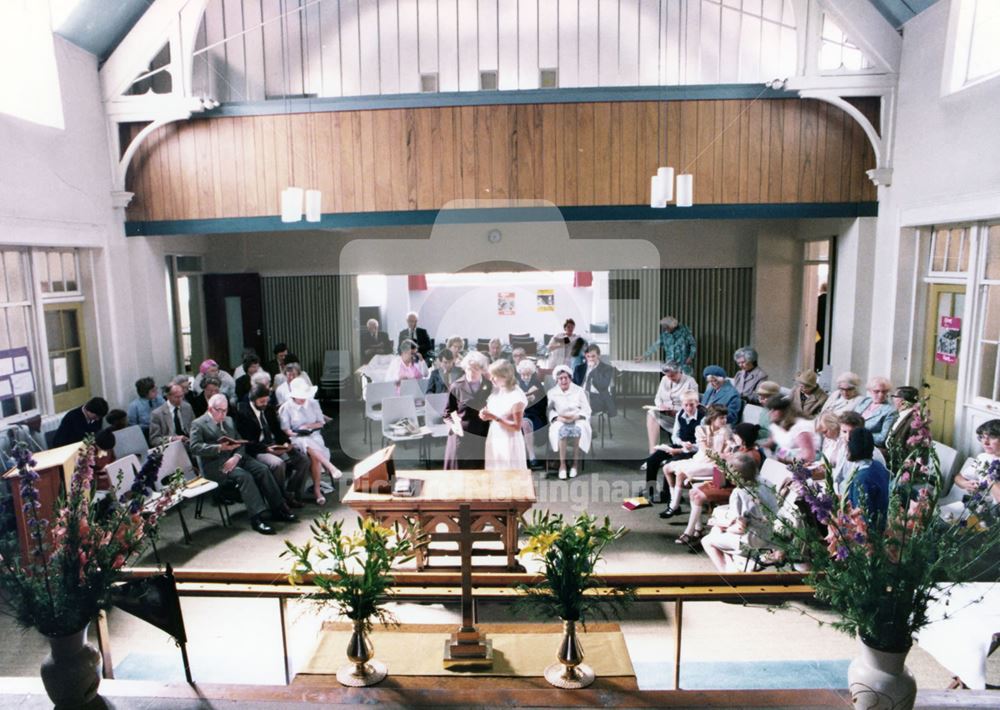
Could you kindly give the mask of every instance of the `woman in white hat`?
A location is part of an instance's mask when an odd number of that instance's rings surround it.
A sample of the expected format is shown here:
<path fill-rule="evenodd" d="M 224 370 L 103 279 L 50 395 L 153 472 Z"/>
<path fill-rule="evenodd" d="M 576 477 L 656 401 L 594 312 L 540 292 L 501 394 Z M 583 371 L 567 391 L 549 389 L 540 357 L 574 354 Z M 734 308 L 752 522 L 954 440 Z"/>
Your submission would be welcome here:
<path fill-rule="evenodd" d="M 573 464 L 569 472 L 569 478 L 577 476 L 581 450 L 585 452 L 590 450 L 592 432 L 589 420 L 592 412 L 588 398 L 582 387 L 572 383 L 570 367 L 564 365 L 560 365 L 554 369 L 553 374 L 557 385 L 547 392 L 548 406 L 547 415 L 550 423 L 549 440 L 553 451 L 558 451 L 560 459 L 559 478 L 564 480 L 567 476 L 566 463 L 568 445 L 570 440 L 576 441 Z"/>
<path fill-rule="evenodd" d="M 326 500 L 321 491 L 320 484 L 322 470 L 326 469 L 334 480 L 340 478 L 343 473 L 330 462 L 330 451 L 326 446 L 320 431 L 325 424 L 325 419 L 318 402 L 314 399 L 317 387 L 308 385 L 302 378 L 295 378 L 289 385 L 289 398 L 279 409 L 281 426 L 293 445 L 309 459 L 315 497 L 318 505 L 324 505 Z"/>

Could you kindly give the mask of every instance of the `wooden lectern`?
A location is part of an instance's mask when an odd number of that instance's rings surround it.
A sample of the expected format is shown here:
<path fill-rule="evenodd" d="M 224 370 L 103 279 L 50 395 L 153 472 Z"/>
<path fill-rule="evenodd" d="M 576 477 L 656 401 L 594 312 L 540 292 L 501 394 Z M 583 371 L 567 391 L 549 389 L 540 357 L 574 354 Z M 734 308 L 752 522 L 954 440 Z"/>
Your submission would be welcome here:
<path fill-rule="evenodd" d="M 39 516 L 51 523 L 45 530 L 46 542 L 51 545 L 52 524 L 56 516 L 56 503 L 63 492 L 68 491 L 82 443 L 77 443 L 33 454 L 36 464 L 34 468 L 38 475 L 37 487 L 39 495 Z M 23 508 L 24 501 L 20 489 L 21 477 L 17 468 L 13 468 L 4 474 L 4 479 L 10 483 L 16 523 L 23 564 L 27 565 L 30 560 L 31 549 L 27 515 Z"/>
<path fill-rule="evenodd" d="M 353 470 L 353 490 L 368 493 L 382 493 L 387 494 L 391 493 L 395 474 L 394 463 L 392 459 L 395 445 L 393 444 L 372 454 L 358 463 Z"/>

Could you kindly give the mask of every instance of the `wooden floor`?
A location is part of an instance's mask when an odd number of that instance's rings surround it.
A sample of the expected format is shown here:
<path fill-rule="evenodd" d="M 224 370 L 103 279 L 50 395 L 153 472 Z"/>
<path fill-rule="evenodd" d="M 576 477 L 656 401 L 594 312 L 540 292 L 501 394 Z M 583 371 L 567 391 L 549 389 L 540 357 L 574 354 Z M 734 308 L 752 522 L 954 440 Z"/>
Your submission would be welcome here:
<path fill-rule="evenodd" d="M 229 707 L 250 710 L 294 709 L 319 705 L 411 707 L 522 707 L 737 708 L 844 708 L 850 705 L 847 691 L 816 690 L 682 691 L 639 691 L 629 686 L 632 679 L 599 680 L 590 688 L 572 691 L 549 688 L 542 679 L 491 678 L 502 683 L 485 683 L 483 678 L 424 678 L 388 679 L 376 687 L 364 689 L 343 688 L 313 676 L 288 686 L 206 685 L 163 684 L 145 681 L 103 681 L 100 692 L 106 702 L 95 706 L 120 710 L 159 709 L 180 710 Z M 1000 694 L 996 691 L 922 691 L 918 693 L 916 707 L 925 710 L 933 708 L 971 708 L 994 709 L 1000 706 Z M 0 706 L 29 709 L 51 707 L 37 678 L 0 678 Z"/>

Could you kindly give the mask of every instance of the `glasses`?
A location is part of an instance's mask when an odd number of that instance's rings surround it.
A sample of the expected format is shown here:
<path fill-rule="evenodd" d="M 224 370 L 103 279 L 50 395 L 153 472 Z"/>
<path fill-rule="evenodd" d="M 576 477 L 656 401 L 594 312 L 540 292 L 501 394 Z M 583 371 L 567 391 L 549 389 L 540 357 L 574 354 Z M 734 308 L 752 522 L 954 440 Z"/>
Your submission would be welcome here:
<path fill-rule="evenodd" d="M 890 391 L 886 389 L 874 389 L 870 391 L 874 394 L 879 394 L 877 393 L 886 394 Z"/>
<path fill-rule="evenodd" d="M 229 410 L 228 409 L 227 407 L 210 407 L 211 410 L 217 412 L 221 413 L 225 413 Z"/>

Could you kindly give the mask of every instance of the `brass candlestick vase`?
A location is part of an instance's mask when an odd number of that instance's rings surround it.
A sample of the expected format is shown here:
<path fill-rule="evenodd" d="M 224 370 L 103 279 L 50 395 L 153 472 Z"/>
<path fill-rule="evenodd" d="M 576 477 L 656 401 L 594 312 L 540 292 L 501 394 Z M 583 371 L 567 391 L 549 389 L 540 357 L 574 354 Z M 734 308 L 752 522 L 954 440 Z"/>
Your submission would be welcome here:
<path fill-rule="evenodd" d="M 544 672 L 545 679 L 553 686 L 566 689 L 575 689 L 587 687 L 595 681 L 595 672 L 591 667 L 583 663 L 584 654 L 576 632 L 576 621 L 563 619 L 563 635 L 557 653 L 558 662 L 547 667 Z"/>
<path fill-rule="evenodd" d="M 354 627 L 347 649 L 347 657 L 352 662 L 338 669 L 336 676 L 338 681 L 343 685 L 351 687 L 364 687 L 376 684 L 384 679 L 387 675 L 387 668 L 386 664 L 373 659 L 373 648 L 367 636 L 363 621 L 355 620 Z"/>

